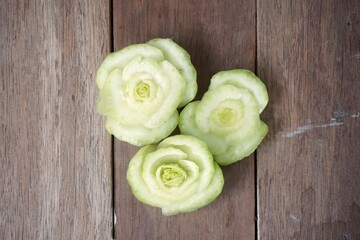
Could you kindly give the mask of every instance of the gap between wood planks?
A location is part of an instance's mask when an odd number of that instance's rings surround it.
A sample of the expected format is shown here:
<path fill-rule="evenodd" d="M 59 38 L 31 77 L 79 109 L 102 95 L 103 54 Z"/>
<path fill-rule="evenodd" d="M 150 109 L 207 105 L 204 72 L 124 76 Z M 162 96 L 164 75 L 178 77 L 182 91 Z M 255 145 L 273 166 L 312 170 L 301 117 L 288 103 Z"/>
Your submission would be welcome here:
<path fill-rule="evenodd" d="M 111 236 L 112 234 L 112 239 L 115 239 L 115 227 L 116 223 L 115 202 L 115 146 L 114 148 L 115 143 L 115 139 L 113 135 L 111 135 L 111 162 L 112 172 L 111 170 L 112 178 L 112 187 L 111 185 L 112 192 L 111 196 L 112 196 L 111 202 L 113 215 L 112 216 L 112 231 Z M 114 29 L 113 12 L 113 0 L 109 0 L 109 19 L 110 23 L 109 25 L 110 43 L 109 41 L 110 48 L 110 52 L 114 52 L 114 32 L 113 27 Z"/>
<path fill-rule="evenodd" d="M 258 189 L 258 185 L 257 162 L 257 150 L 255 150 L 254 155 L 254 202 L 255 200 L 254 207 L 254 234 L 255 240 L 256 240 L 260 237 L 258 237 L 259 231 L 259 221 L 258 223 L 259 213 Z M 258 10 L 258 0 L 255 0 L 255 67 L 254 71 L 257 76 L 258 76 L 258 14 L 257 16 Z"/>

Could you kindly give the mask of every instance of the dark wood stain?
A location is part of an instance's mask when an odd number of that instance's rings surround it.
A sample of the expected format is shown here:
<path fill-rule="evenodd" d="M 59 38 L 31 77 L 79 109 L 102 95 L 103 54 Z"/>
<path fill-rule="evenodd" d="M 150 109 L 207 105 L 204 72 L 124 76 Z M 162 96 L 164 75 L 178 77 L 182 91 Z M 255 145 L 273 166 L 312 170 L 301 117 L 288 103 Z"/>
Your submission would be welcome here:
<path fill-rule="evenodd" d="M 199 100 L 207 89 L 211 76 L 218 71 L 233 68 L 246 68 L 254 70 L 255 66 L 255 1 L 162 1 L 114 1 L 114 37 L 115 49 L 119 49 L 129 44 L 144 42 L 156 37 L 168 37 L 174 40 L 188 51 L 197 70 L 198 74 L 199 91 L 197 96 Z M 120 239 L 253 239 L 255 232 L 255 223 L 254 219 L 255 207 L 254 163 L 253 156 L 239 163 L 224 169 L 226 185 L 222 195 L 212 204 L 193 213 L 169 217 L 162 216 L 160 210 L 145 206 L 137 201 L 132 195 L 125 179 L 125 174 L 129 160 L 137 149 L 119 141 L 115 141 L 115 211 L 117 218 L 117 223 L 115 227 L 115 238 Z"/>
<path fill-rule="evenodd" d="M 201 98 L 203 93 L 207 90 L 211 76 L 221 70 L 239 68 L 255 69 L 255 1 L 204 1 L 165 1 L 157 0 L 155 1 L 114 1 L 114 37 L 115 49 L 119 49 L 129 44 L 145 42 L 156 37 L 169 37 L 185 48 L 191 56 L 198 73 L 199 92 L 197 98 Z M 252 156 L 243 161 L 223 169 L 226 183 L 223 193 L 217 200 L 208 206 L 192 213 L 169 217 L 162 216 L 160 210 L 140 204 L 132 195 L 125 179 L 126 170 L 130 159 L 137 149 L 119 141 L 115 141 L 115 211 L 117 218 L 117 223 L 115 227 L 115 238 L 121 239 L 255 239 L 255 204 L 254 161 Z"/>

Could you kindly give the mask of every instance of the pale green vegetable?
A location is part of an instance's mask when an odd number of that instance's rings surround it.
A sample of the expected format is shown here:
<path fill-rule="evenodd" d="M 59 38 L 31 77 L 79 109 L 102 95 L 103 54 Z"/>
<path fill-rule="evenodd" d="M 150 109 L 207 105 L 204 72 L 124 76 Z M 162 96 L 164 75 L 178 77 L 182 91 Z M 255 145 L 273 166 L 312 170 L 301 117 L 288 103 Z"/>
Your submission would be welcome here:
<path fill-rule="evenodd" d="M 97 72 L 97 85 L 99 89 L 99 95 L 97 107 L 97 112 L 106 117 L 106 129 L 117 138 L 137 146 L 141 146 L 158 142 L 171 134 L 176 127 L 178 120 L 178 115 L 177 108 L 181 107 L 193 99 L 197 91 L 196 76 L 196 72 L 186 51 L 170 39 L 154 39 L 148 43 L 131 45 L 119 51 L 109 54 L 103 62 Z"/>
<path fill-rule="evenodd" d="M 259 113 L 263 111 L 266 106 L 268 102 L 268 95 L 266 87 L 262 81 L 252 72 L 248 70 L 244 69 L 235 69 L 231 70 L 223 71 L 217 73 L 211 78 L 211 82 L 209 87 L 209 91 L 221 85 L 228 84 L 233 85 L 239 88 L 244 88 L 248 90 L 253 96 L 258 103 Z"/>
<path fill-rule="evenodd" d="M 195 118 L 195 112 L 198 105 L 201 101 L 195 101 L 188 104 L 182 111 L 180 115 L 179 125 L 180 131 L 184 134 L 191 135 L 203 140 L 207 144 L 213 155 L 216 155 L 225 152 L 228 147 L 224 140 L 221 136 L 211 132 L 205 133 L 200 130 L 196 123 Z"/>
<path fill-rule="evenodd" d="M 126 47 L 116 52 L 111 53 L 105 58 L 100 67 L 97 71 L 96 80 L 98 88 L 102 89 L 104 83 L 107 79 L 112 71 L 118 68 L 122 70 L 127 63 L 136 57 L 141 56 L 145 58 L 150 58 L 155 60 L 159 62 L 164 60 L 164 56 L 161 50 L 157 48 L 150 46 L 146 44 L 135 44 Z"/>
<path fill-rule="evenodd" d="M 135 197 L 145 204 L 161 208 L 164 215 L 172 215 L 194 211 L 212 202 L 221 193 L 224 183 L 223 173 L 217 163 L 213 161 L 213 157 L 204 142 L 194 137 L 185 135 L 177 135 L 165 139 L 157 145 L 149 145 L 141 148 L 131 160 L 127 172 L 127 180 Z"/>
<path fill-rule="evenodd" d="M 267 92 L 264 84 L 253 74 L 247 70 L 231 70 L 221 72 L 214 75 L 212 79 L 210 87 L 201 100 L 188 104 L 183 110 L 180 115 L 179 126 L 181 133 L 192 135 L 206 142 L 217 163 L 221 165 L 228 165 L 244 158 L 252 153 L 258 146 L 266 135 L 268 130 L 267 125 L 260 120 L 259 114 L 267 104 L 268 98 Z M 263 94 L 265 96 L 257 96 Z"/>
<path fill-rule="evenodd" d="M 180 105 L 180 107 L 184 106 L 192 100 L 193 100 L 197 92 L 196 72 L 195 68 L 191 62 L 190 54 L 186 51 L 173 41 L 169 39 L 165 39 L 157 38 L 146 43 L 150 45 L 156 47 L 162 51 L 164 55 L 166 60 L 170 61 L 179 71 L 186 81 L 187 86 L 187 90 Z"/>
<path fill-rule="evenodd" d="M 145 145 L 149 143 L 155 143 L 160 141 L 171 134 L 178 124 L 178 112 L 176 111 L 164 124 L 157 128 L 150 129 L 143 126 L 127 126 L 117 122 L 117 121 L 112 118 L 109 118 L 106 120 L 105 127 L 109 133 L 113 134 L 117 138 L 137 146 L 141 146 Z"/>

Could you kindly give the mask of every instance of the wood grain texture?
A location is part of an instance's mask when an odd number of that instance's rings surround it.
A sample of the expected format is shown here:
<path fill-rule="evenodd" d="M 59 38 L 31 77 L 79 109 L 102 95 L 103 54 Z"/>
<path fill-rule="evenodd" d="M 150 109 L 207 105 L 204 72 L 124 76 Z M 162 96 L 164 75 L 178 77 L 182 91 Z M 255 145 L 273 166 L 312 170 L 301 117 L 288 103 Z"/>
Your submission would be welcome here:
<path fill-rule="evenodd" d="M 235 68 L 245 68 L 254 70 L 255 64 L 255 1 L 251 0 L 233 1 L 207 1 L 203 0 L 183 1 L 179 0 L 173 1 L 158 0 L 152 1 L 135 1 L 115 0 L 113 9 L 114 23 L 114 38 L 115 50 L 119 50 L 129 44 L 141 43 L 156 37 L 171 38 L 185 48 L 190 54 L 198 73 L 199 90 L 197 98 L 199 99 L 207 89 L 211 76 L 218 71 Z M 117 220 L 115 227 L 115 239 L 255 239 L 255 208 L 254 163 L 253 156 L 236 164 L 223 168 L 226 184 L 223 192 L 217 200 L 208 206 L 192 213 L 169 217 L 161 216 L 161 210 L 140 204 L 132 195 L 125 178 L 126 171 L 129 161 L 137 149 L 125 143 L 115 140 L 115 209 Z"/>
<path fill-rule="evenodd" d="M 360 128 L 360 2 L 355 0 L 343 1 L 330 0 L 316 1 L 259 0 L 257 8 L 258 24 L 258 47 L 257 56 L 258 73 L 265 81 L 269 89 L 270 103 L 263 116 L 270 126 L 270 134 L 258 152 L 257 174 L 258 178 L 258 233 L 260 239 L 360 239 Z"/>
<path fill-rule="evenodd" d="M 110 47 L 109 1 L 38 1 L 2 1 L 0 9 L 0 130 L 0 239 L 111 239 L 112 225 L 111 137 L 105 133 L 102 119 L 96 113 L 95 106 L 97 91 L 95 80 L 95 71 Z"/>

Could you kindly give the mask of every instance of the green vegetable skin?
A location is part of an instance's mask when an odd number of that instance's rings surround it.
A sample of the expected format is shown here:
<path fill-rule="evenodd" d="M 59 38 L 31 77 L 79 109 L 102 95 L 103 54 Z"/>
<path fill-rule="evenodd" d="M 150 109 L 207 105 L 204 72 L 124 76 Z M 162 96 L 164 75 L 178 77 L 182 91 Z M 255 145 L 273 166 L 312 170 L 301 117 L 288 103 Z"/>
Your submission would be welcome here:
<path fill-rule="evenodd" d="M 268 103 L 268 96 L 266 88 L 260 79 L 255 76 L 251 71 L 239 69 L 223 71 L 216 74 L 212 77 L 209 89 L 204 95 L 201 101 L 196 101 L 187 105 L 180 114 L 179 125 L 181 134 L 190 134 L 206 142 L 217 163 L 221 165 L 228 165 L 244 158 L 251 154 L 256 149 L 268 132 L 268 128 L 266 124 L 260 120 L 260 114 Z"/>
<path fill-rule="evenodd" d="M 127 172 L 127 180 L 135 197 L 145 204 L 161 208 L 164 215 L 172 215 L 194 211 L 212 202 L 221 193 L 224 184 L 224 180 L 222 172 L 220 168 L 209 151 L 206 144 L 202 141 L 194 137 L 185 135 L 175 135 L 164 140 L 157 145 L 149 145 L 141 148 L 131 160 Z"/>
<path fill-rule="evenodd" d="M 197 92 L 196 71 L 191 62 L 189 54 L 182 48 L 170 39 L 153 39 L 147 43 L 131 45 L 119 51 L 109 54 L 103 62 L 97 72 L 96 80 L 99 90 L 99 96 L 97 106 L 98 113 L 106 117 L 106 129 L 117 138 L 137 146 L 141 146 L 156 143 L 160 141 L 171 134 L 177 125 L 179 116 L 177 108 L 184 106 L 194 98 Z"/>

